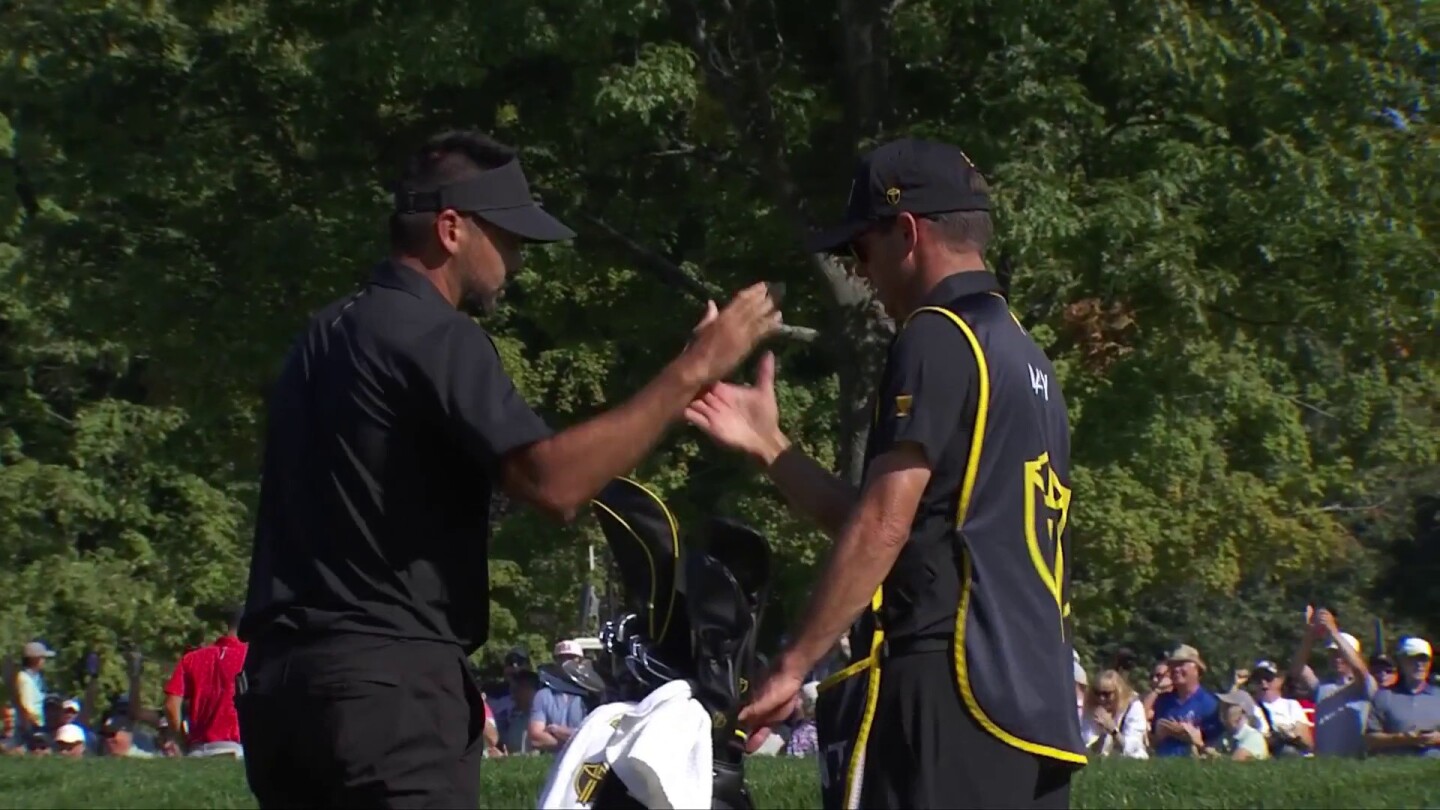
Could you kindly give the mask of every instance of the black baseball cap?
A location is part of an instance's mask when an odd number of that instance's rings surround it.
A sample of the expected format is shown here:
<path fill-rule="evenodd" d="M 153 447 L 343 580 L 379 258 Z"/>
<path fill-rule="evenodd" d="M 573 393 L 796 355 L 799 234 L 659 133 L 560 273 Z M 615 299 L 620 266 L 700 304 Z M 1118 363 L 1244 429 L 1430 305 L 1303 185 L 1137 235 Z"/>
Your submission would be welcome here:
<path fill-rule="evenodd" d="M 128 717 L 123 714 L 117 713 L 110 713 L 105 716 L 102 722 L 100 733 L 103 735 L 108 735 L 122 731 L 132 731 L 132 725 Z"/>
<path fill-rule="evenodd" d="M 916 138 L 904 138 L 881 145 L 860 158 L 854 175 L 843 221 L 840 225 L 812 234 L 805 244 L 809 252 L 834 253 L 850 244 L 875 222 L 906 212 L 918 215 L 937 214 L 958 211 L 987 211 L 991 209 L 988 193 L 972 190 L 973 180 L 981 174 L 961 148 L 949 144 Z"/>
<path fill-rule="evenodd" d="M 503 657 L 503 666 L 518 666 L 526 668 L 530 667 L 530 658 L 524 650 L 517 648 L 513 648 Z"/>
<path fill-rule="evenodd" d="M 548 213 L 532 197 L 528 183 L 516 157 L 503 164 L 458 182 L 431 188 L 397 187 L 394 196 L 395 212 L 402 214 L 437 212 L 448 209 L 470 213 L 528 242 L 541 243 L 567 240 L 576 236 L 575 232 Z"/>

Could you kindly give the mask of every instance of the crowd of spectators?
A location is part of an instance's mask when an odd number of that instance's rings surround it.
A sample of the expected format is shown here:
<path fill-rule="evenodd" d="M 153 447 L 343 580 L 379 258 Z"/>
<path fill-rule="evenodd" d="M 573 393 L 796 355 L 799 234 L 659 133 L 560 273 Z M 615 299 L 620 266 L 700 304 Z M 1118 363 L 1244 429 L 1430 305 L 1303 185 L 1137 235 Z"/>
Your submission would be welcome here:
<path fill-rule="evenodd" d="M 1393 658 L 1380 652 L 1366 658 L 1356 636 L 1341 631 L 1331 610 L 1307 611 L 1306 625 L 1286 667 L 1264 657 L 1219 681 L 1194 645 L 1177 644 L 1145 671 L 1136 655 L 1124 649 L 1093 679 L 1075 656 L 1076 705 L 1084 742 L 1092 757 L 1190 757 L 1259 760 L 1279 757 L 1405 755 L 1440 758 L 1440 688 L 1432 680 L 1432 647 L 1418 636 L 1401 639 Z M 103 712 L 90 711 L 101 702 L 92 672 L 85 695 L 68 697 L 47 690 L 46 667 L 56 654 L 41 640 L 25 644 L 10 686 L 13 699 L 0 716 L 0 755 L 22 756 L 162 758 L 185 756 L 244 756 L 234 704 L 234 683 L 247 654 L 232 621 L 228 630 L 210 644 L 184 654 L 164 687 L 164 707 L 149 710 L 140 704 L 139 659 L 132 657 L 130 693 L 110 696 Z M 474 672 L 481 685 L 486 757 L 535 755 L 558 752 L 579 727 L 598 699 L 560 674 L 565 663 L 588 655 L 582 639 L 556 642 L 551 661 L 536 667 L 526 651 L 514 648 L 504 657 L 499 675 L 489 680 Z M 800 705 L 792 717 L 773 728 L 759 755 L 808 756 L 816 752 L 815 704 L 821 681 L 849 660 L 844 639 L 802 689 Z M 1308 666 L 1316 644 L 1328 653 L 1328 672 L 1323 680 Z"/>
<path fill-rule="evenodd" d="M 1075 664 L 1077 707 L 1085 744 L 1093 756 L 1227 758 L 1237 760 L 1259 760 L 1280 757 L 1400 755 L 1440 758 L 1440 689 L 1432 679 L 1432 647 L 1425 638 L 1402 638 L 1393 658 L 1378 651 L 1366 660 L 1359 639 L 1340 630 L 1331 610 L 1308 610 L 1303 635 L 1286 668 L 1262 657 L 1250 667 L 1233 671 L 1218 691 L 1204 686 L 1208 669 L 1198 649 L 1181 643 L 1155 662 L 1146 684 L 1133 689 L 1129 678 L 1137 663 L 1129 652 L 1091 681 L 1077 656 Z M 1323 681 L 1308 665 L 1314 645 L 1323 644 L 1329 659 L 1329 672 Z"/>
<path fill-rule="evenodd" d="M 45 673 L 55 654 L 42 640 L 26 643 L 21 652 L 19 670 L 7 679 L 13 699 L 0 716 L 0 756 L 30 756 L 158 758 L 226 756 L 244 758 L 234 701 L 235 679 L 243 666 L 247 647 L 235 635 L 239 613 L 237 609 L 227 629 L 215 642 L 183 654 L 164 687 L 164 707 L 148 708 L 141 704 L 141 657 L 133 654 L 128 658 L 129 692 L 110 696 L 102 712 L 92 710 L 101 703 L 98 684 L 98 660 L 90 655 L 85 662 L 85 695 L 68 697 L 49 690 Z"/>

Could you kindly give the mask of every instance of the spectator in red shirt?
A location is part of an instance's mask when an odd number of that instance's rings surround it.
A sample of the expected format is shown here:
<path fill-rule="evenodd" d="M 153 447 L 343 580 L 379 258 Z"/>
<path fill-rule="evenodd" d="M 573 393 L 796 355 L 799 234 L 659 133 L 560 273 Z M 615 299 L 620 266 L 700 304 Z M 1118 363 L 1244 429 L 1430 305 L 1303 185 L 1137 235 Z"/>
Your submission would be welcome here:
<path fill-rule="evenodd" d="M 237 715 L 234 703 L 236 678 L 243 668 L 248 645 L 236 637 L 240 614 L 238 608 L 232 615 L 227 631 L 211 645 L 189 652 L 182 657 L 165 688 L 166 696 L 165 711 L 171 730 L 186 729 L 181 720 L 182 702 L 189 701 L 189 724 L 186 736 L 190 756 L 206 756 L 227 755 L 244 758 Z"/>

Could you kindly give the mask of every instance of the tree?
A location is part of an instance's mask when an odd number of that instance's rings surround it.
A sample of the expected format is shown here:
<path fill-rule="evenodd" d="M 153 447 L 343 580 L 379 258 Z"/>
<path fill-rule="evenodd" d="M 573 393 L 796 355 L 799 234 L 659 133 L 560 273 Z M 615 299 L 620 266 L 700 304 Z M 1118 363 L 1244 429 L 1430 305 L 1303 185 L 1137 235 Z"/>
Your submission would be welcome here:
<path fill-rule="evenodd" d="M 173 656 L 178 629 L 216 589 L 130 574 L 143 540 L 164 565 L 238 588 L 258 467 L 263 394 L 305 313 L 356 286 L 384 247 L 385 177 L 412 143 L 445 126 L 477 126 L 520 146 L 547 204 L 582 231 L 578 241 L 533 252 L 490 328 L 519 387 L 557 427 L 572 423 L 629 394 L 681 346 L 704 302 L 759 278 L 786 282 L 788 335 L 779 343 L 784 420 L 805 447 L 852 480 L 859 470 L 876 370 L 891 328 L 842 264 L 800 252 L 801 233 L 838 215 L 856 153 L 902 132 L 956 141 L 994 181 L 1000 237 L 993 259 L 1009 280 L 1016 314 L 1054 359 L 1071 406 L 1075 443 L 1076 618 L 1083 646 L 1152 638 L 1181 619 L 1163 603 L 1186 592 L 1192 609 L 1256 592 L 1276 593 L 1274 611 L 1294 611 L 1303 581 L 1334 576 L 1357 601 L 1367 583 L 1344 576 L 1376 563 L 1412 490 L 1440 456 L 1437 271 L 1436 17 L 1432 4 L 1276 0 L 1247 4 L 1086 0 L 1065 5 L 954 0 L 557 0 L 408 7 L 374 0 L 145 4 L 13 3 L 0 13 L 0 112 L 14 194 L 4 195 L 7 282 L 0 296 L 27 343 L 7 343 L 6 441 L 107 508 L 144 501 L 148 512 L 86 518 L 93 545 L 60 554 L 58 541 L 27 554 L 125 574 L 138 602 L 174 599 L 160 638 L 136 639 Z M 680 430 L 636 474 L 665 493 L 687 527 L 717 508 L 764 529 L 777 547 L 781 612 L 803 595 L 824 539 L 791 516 L 749 467 Z M 576 630 L 576 571 L 594 526 L 554 527 L 507 506 L 493 540 L 494 636 L 489 655 L 518 640 L 535 647 Z M 20 555 L 38 526 L 61 527 L 21 483 L 0 494 L 0 550 Z M 27 605 L 27 616 L 0 623 L 11 634 L 69 632 L 56 609 Z M 43 399 L 76 426 L 9 416 Z M 67 383 L 35 393 L 60 351 Z M 1418 607 L 1366 600 L 1396 622 Z M 96 625 L 130 634 L 121 615 Z M 199 532 L 203 554 L 177 539 Z"/>

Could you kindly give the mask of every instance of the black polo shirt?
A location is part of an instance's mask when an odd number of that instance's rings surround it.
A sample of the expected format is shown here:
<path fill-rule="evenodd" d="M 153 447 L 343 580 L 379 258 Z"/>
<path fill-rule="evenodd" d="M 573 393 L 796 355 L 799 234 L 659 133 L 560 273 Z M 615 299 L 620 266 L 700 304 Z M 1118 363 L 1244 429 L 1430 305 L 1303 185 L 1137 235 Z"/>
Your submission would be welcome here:
<path fill-rule="evenodd" d="M 973 351 L 962 332 L 949 319 L 930 315 L 901 324 L 889 351 L 878 392 L 875 420 L 867 442 L 866 466 L 901 443 L 913 443 L 923 452 L 933 472 L 919 503 L 909 538 L 886 582 L 881 617 L 888 637 L 952 637 L 959 591 L 957 562 L 940 548 L 949 549 L 978 406 L 979 370 Z M 990 272 L 974 271 L 949 275 L 930 291 L 919 306 L 942 306 L 965 297 L 1000 292 L 999 282 Z"/>
<path fill-rule="evenodd" d="M 239 635 L 248 642 L 276 631 L 364 634 L 455 643 L 468 652 L 485 642 L 488 628 L 487 550 L 491 494 L 498 480 L 498 460 L 506 453 L 552 433 L 515 390 L 486 331 L 450 305 L 430 281 L 401 263 L 386 261 L 362 290 L 317 312 L 290 351 L 270 398 L 262 483 L 247 601 Z"/>

